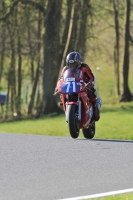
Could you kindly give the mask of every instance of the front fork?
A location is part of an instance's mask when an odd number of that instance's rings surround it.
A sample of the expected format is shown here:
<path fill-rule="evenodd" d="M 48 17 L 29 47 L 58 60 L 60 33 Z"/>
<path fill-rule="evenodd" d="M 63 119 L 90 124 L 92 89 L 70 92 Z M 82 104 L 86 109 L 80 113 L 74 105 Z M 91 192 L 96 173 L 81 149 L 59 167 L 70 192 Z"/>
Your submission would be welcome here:
<path fill-rule="evenodd" d="M 78 98 L 78 121 L 81 121 L 81 102 Z"/>
<path fill-rule="evenodd" d="M 81 121 L 81 101 L 79 99 L 79 97 L 77 102 L 66 102 L 66 122 L 68 122 L 68 121 L 67 117 L 68 119 L 67 114 L 68 105 L 70 105 L 74 104 L 78 106 L 78 114 L 77 112 L 78 116 L 77 114 L 77 120 L 80 121 Z"/>

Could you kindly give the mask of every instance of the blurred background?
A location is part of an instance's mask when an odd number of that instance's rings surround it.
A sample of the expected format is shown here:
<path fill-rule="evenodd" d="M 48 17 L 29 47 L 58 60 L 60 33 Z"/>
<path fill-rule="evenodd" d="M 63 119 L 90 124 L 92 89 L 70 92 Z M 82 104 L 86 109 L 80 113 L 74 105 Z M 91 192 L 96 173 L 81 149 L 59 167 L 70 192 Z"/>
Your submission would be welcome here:
<path fill-rule="evenodd" d="M 107 0 L 105 1 L 95 0 L 13 0 L 1 0 L 0 3 L 0 103 L 1 107 L 0 112 L 0 119 L 5 120 L 13 118 L 17 119 L 26 118 L 41 118 L 44 114 L 57 113 L 63 112 L 58 105 L 58 97 L 53 95 L 60 72 L 65 64 L 65 60 L 68 53 L 72 51 L 76 51 L 80 53 L 82 57 L 82 61 L 89 65 L 96 78 L 96 85 L 98 96 L 102 97 L 102 104 L 118 104 L 121 102 L 129 102 L 133 100 L 133 80 L 132 76 L 133 72 L 133 22 L 133 0 L 124 1 L 118 0 Z"/>

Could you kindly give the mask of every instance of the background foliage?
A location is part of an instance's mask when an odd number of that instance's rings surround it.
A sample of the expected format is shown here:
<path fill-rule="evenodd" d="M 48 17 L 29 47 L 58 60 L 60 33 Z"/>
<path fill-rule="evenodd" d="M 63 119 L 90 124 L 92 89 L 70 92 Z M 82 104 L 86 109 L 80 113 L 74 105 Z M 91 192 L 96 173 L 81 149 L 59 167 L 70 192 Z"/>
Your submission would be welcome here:
<path fill-rule="evenodd" d="M 83 59 L 91 68 L 96 78 L 96 84 L 98 95 L 103 99 L 103 104 L 132 101 L 133 85 L 132 72 L 133 74 L 132 59 L 132 34 L 132 22 L 133 18 L 132 13 L 132 7 L 133 1 L 107 0 L 102 2 L 99 0 L 49 0 L 14 0 L 10 1 L 6 0 L 2 0 L 0 3 L 0 77 L 0 92 L 6 92 L 8 97 L 5 105 L 1 104 L 1 110 L 0 115 L 3 120 L 8 119 L 16 115 L 18 120 L 24 117 L 40 117 L 46 114 L 56 112 L 60 114 L 61 110 L 58 106 L 58 97 L 53 96 L 55 86 L 61 69 L 65 64 L 65 56 L 71 51 L 77 51 L 81 53 Z"/>

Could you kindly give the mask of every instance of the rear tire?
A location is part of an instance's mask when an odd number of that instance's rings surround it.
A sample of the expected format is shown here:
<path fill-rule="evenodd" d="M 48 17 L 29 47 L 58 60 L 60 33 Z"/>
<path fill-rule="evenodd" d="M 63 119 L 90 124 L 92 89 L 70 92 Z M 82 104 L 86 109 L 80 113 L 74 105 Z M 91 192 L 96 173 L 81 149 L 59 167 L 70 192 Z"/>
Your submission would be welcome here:
<path fill-rule="evenodd" d="M 75 139 L 76 138 L 79 136 L 79 130 L 80 130 L 79 126 L 80 122 L 79 122 L 77 117 L 78 115 L 78 106 L 74 104 L 70 105 L 69 104 L 67 110 L 67 114 L 68 124 L 69 130 L 71 137 Z"/>
<path fill-rule="evenodd" d="M 86 139 L 92 139 L 95 135 L 95 122 L 92 122 L 92 125 L 91 123 L 87 129 L 82 129 L 83 134 Z"/>

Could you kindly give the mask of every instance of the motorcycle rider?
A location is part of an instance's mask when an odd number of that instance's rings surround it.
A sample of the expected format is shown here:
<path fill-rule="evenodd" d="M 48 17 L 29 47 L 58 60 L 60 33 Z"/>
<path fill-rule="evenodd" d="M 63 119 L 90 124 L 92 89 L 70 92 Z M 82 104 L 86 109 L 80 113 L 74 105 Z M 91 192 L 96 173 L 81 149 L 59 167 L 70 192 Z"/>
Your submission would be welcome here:
<path fill-rule="evenodd" d="M 87 84 L 86 89 L 87 87 L 87 94 L 89 98 L 90 99 L 91 99 L 93 105 L 94 111 L 93 119 L 96 121 L 98 121 L 100 118 L 100 114 L 101 100 L 98 96 L 97 98 L 96 90 L 94 86 L 94 79 L 95 79 L 93 74 L 89 66 L 83 62 L 81 62 L 81 57 L 80 53 L 76 52 L 71 52 L 67 55 L 66 60 L 66 65 L 62 70 L 61 75 L 60 79 L 61 78 L 64 72 L 69 68 L 73 68 L 80 69 L 82 71 L 83 75 L 83 81 Z"/>

